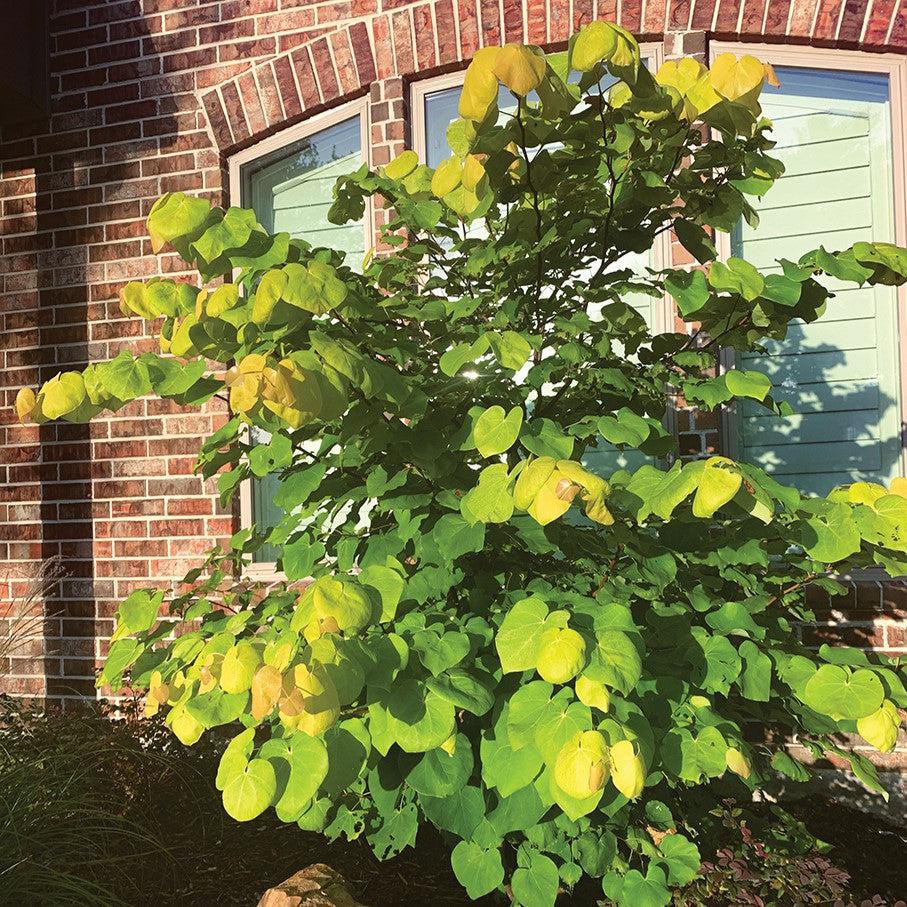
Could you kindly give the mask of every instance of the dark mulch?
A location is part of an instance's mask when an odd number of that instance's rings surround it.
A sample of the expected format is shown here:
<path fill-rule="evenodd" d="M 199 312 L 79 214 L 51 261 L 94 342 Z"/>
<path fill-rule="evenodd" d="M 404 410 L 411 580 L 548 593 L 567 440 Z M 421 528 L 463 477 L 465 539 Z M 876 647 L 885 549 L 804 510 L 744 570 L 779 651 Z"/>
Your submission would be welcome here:
<path fill-rule="evenodd" d="M 855 900 L 880 895 L 892 903 L 898 899 L 907 900 L 907 827 L 893 827 L 877 816 L 851 808 L 842 803 L 822 797 L 812 797 L 785 805 L 788 811 L 800 819 L 815 836 L 833 846 L 831 860 L 850 875 L 852 896 Z"/>
<path fill-rule="evenodd" d="M 370 907 L 472 905 L 453 875 L 444 841 L 430 827 L 421 828 L 416 847 L 385 863 L 376 860 L 365 842 L 327 842 L 324 838 L 264 820 L 240 826 L 226 818 L 223 827 L 223 840 L 212 850 L 222 857 L 208 867 L 200 867 L 189 885 L 149 896 L 148 904 L 200 905 L 214 902 L 253 905 L 265 888 L 280 882 L 310 863 L 325 862 L 345 876 L 355 897 Z M 787 805 L 790 812 L 802 820 L 813 834 L 832 845 L 831 861 L 851 876 L 850 899 L 857 904 L 880 894 L 890 906 L 907 895 L 907 831 L 890 826 L 879 818 L 824 798 L 817 797 Z M 599 887 L 590 886 L 558 901 L 558 907 L 590 907 L 601 894 Z M 503 902 L 490 896 L 477 903 L 485 907 Z"/>

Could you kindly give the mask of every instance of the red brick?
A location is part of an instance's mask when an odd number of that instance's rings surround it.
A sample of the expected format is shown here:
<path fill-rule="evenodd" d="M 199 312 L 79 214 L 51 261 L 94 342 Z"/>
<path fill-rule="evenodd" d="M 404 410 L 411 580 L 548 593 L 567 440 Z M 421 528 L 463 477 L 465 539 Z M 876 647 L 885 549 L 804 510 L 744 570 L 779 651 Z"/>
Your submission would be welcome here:
<path fill-rule="evenodd" d="M 478 26 L 477 0 L 456 0 L 456 6 L 459 24 L 460 46 L 460 59 L 465 60 L 471 58 L 480 46 Z M 404 68 L 402 59 L 398 72 L 403 73 L 410 71 Z M 395 38 L 395 50 L 399 57 L 400 51 L 397 47 Z M 537 0 L 540 4 L 543 0 Z"/>
<path fill-rule="evenodd" d="M 769 0 L 765 24 L 766 33 L 773 35 L 783 35 L 786 33 L 790 12 L 791 0 Z"/>
<path fill-rule="evenodd" d="M 818 0 L 794 0 L 793 10 L 790 23 L 789 34 L 793 36 L 810 36 L 815 15 Z"/>
<path fill-rule="evenodd" d="M 397 67 L 396 71 L 399 75 L 414 72 L 415 66 L 411 21 L 409 11 L 394 12 L 392 17 L 394 50 Z"/>
<path fill-rule="evenodd" d="M 524 25 L 523 4 L 522 0 L 503 0 L 503 15 L 504 37 L 505 42 L 515 42 L 520 43 L 524 41 Z M 590 19 L 592 14 L 592 0 L 577 0 L 577 4 L 584 3 L 588 6 Z"/>
<path fill-rule="evenodd" d="M 247 122 L 253 135 L 263 132 L 267 127 L 267 122 L 259 94 L 258 87 L 253 74 L 251 70 L 239 76 L 235 81 L 240 94 Z"/>
<path fill-rule="evenodd" d="M 346 29 L 330 34 L 328 39 L 333 52 L 334 61 L 339 83 L 341 95 L 347 95 L 360 87 L 358 72 L 352 54 L 349 33 Z"/>
<path fill-rule="evenodd" d="M 545 0 L 526 0 L 527 43 L 541 45 L 548 43 L 547 28 L 547 5 Z"/>
<path fill-rule="evenodd" d="M 639 31 L 641 27 L 641 0 L 622 0 L 621 7 L 620 24 L 625 28 L 635 33 Z"/>
<path fill-rule="evenodd" d="M 642 27 L 642 31 L 647 34 L 659 35 L 663 33 L 665 29 L 666 12 L 667 0 L 648 0 L 645 7 L 645 17 Z"/>
<path fill-rule="evenodd" d="M 481 46 L 496 46 L 503 43 L 499 7 L 497 0 L 478 0 L 480 12 L 481 26 Z M 419 39 L 419 27 L 416 21 L 416 34 L 417 46 Z"/>
<path fill-rule="evenodd" d="M 416 43 L 416 63 L 419 70 L 424 71 L 429 70 L 437 66 L 437 59 L 435 49 L 435 42 L 434 23 L 432 17 L 432 6 L 429 2 L 413 8 L 413 21 Z"/>
<path fill-rule="evenodd" d="M 284 114 L 273 65 L 270 63 L 256 68 L 255 72 L 259 88 L 259 93 L 263 106 L 265 117 L 268 125 L 274 127 L 282 123 L 284 119 Z"/>
<path fill-rule="evenodd" d="M 320 91 L 321 97 L 326 101 L 332 100 L 340 96 L 339 83 L 326 38 L 321 38 L 311 44 L 310 51 Z"/>

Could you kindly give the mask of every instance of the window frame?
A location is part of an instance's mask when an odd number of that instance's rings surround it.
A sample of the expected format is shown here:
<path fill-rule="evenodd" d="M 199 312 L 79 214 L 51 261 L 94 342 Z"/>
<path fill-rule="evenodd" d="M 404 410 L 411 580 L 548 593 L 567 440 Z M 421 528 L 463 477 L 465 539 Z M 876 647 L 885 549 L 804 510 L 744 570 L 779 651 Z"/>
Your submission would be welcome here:
<path fill-rule="evenodd" d="M 228 197 L 231 204 L 242 206 L 247 202 L 243 197 L 243 169 L 258 160 L 286 148 L 317 133 L 358 115 L 360 124 L 360 144 L 363 162 L 372 167 L 372 156 L 370 110 L 368 94 L 308 118 L 294 125 L 281 130 L 230 156 L 228 160 Z M 239 506 L 239 524 L 241 529 L 253 525 L 253 478 L 240 483 Z M 246 572 L 251 579 L 258 581 L 286 581 L 286 576 L 276 568 L 276 561 L 261 561 L 250 564 Z M 370 198 L 366 204 L 363 227 L 366 250 L 375 246 L 374 206 Z"/>
<path fill-rule="evenodd" d="M 894 241 L 901 246 L 907 246 L 907 59 L 902 55 L 888 53 L 872 54 L 863 51 L 828 49 L 767 43 L 712 41 L 709 48 L 709 61 L 723 53 L 750 54 L 773 64 L 804 69 L 883 74 L 888 76 L 892 138 L 892 154 Z M 901 421 L 901 446 L 900 465 L 901 475 L 907 476 L 907 285 L 896 288 L 900 373 L 899 378 Z M 740 451 L 736 429 L 736 413 L 734 407 L 724 407 L 721 411 L 720 426 L 721 453 L 736 459 Z M 731 235 L 717 232 L 719 261 L 731 256 Z M 720 370 L 723 374 L 735 366 L 734 351 L 726 348 L 721 351 Z"/>

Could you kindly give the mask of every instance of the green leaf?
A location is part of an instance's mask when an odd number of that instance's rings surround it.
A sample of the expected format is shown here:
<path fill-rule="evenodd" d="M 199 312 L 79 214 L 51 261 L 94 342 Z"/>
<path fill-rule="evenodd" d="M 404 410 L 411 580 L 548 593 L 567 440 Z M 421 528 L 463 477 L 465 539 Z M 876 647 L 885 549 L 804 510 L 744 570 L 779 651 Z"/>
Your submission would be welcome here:
<path fill-rule="evenodd" d="M 699 482 L 693 505 L 693 514 L 698 517 L 705 518 L 711 518 L 718 509 L 731 501 L 742 485 L 743 477 L 733 464 L 722 462 L 714 462 L 710 460 L 706 462 L 699 478 Z"/>
<path fill-rule="evenodd" d="M 560 426 L 552 420 L 545 418 L 538 418 L 530 421 L 524 425 L 520 435 L 520 442 L 529 451 L 538 456 L 547 456 L 556 459 L 568 459 L 572 457 L 575 442 L 573 438 L 565 434 Z"/>
<path fill-rule="evenodd" d="M 762 293 L 763 297 L 782 306 L 793 307 L 799 302 L 802 290 L 802 283 L 780 274 L 768 274 L 764 276 L 765 285 Z"/>
<path fill-rule="evenodd" d="M 453 704 L 424 687 L 414 680 L 407 680 L 395 685 L 387 700 L 387 710 L 391 719 L 391 732 L 402 751 L 410 753 L 425 752 L 439 746 L 449 738 L 455 727 L 455 712 Z"/>
<path fill-rule="evenodd" d="M 518 672 L 535 669 L 538 659 L 542 638 L 549 612 L 547 605 L 538 597 L 532 596 L 517 602 L 507 613 L 495 638 L 495 645 L 504 673 Z"/>
<path fill-rule="evenodd" d="M 497 789 L 501 797 L 507 797 L 533 782 L 541 770 L 543 763 L 542 755 L 535 746 L 525 746 L 514 750 L 506 737 L 500 740 L 497 736 L 483 739 L 481 746 L 482 778 L 488 786 Z"/>
<path fill-rule="evenodd" d="M 597 644 L 585 673 L 591 679 L 611 687 L 624 695 L 629 694 L 635 687 L 642 675 L 642 662 L 636 646 L 627 634 L 618 630 L 606 630 L 596 635 Z"/>
<path fill-rule="evenodd" d="M 231 817 L 240 822 L 249 821 L 257 817 L 273 802 L 277 789 L 277 781 L 273 766 L 266 759 L 256 758 L 248 762 L 244 769 L 224 787 L 222 797 L 225 810 Z"/>
<path fill-rule="evenodd" d="M 532 681 L 519 687 L 509 701 L 509 713 L 507 725 L 507 732 L 511 747 L 516 750 L 535 742 L 535 732 L 547 716 L 553 685 L 543 681 Z"/>
<path fill-rule="evenodd" d="M 481 456 L 488 457 L 503 453 L 510 449 L 518 438 L 523 418 L 523 411 L 521 407 L 513 407 L 508 413 L 499 405 L 494 405 L 484 410 L 476 421 L 473 430 L 474 442 Z"/>
<path fill-rule="evenodd" d="M 612 416 L 602 416 L 597 423 L 598 430 L 611 444 L 628 445 L 638 448 L 650 435 L 652 428 L 648 420 L 636 414 L 626 407 L 622 407 Z"/>
<path fill-rule="evenodd" d="M 122 683 L 122 673 L 135 662 L 143 650 L 142 645 L 136 640 L 129 638 L 125 638 L 112 643 L 108 653 L 103 670 L 98 680 L 98 685 L 108 685 L 115 690 L 118 690 Z"/>
<path fill-rule="evenodd" d="M 464 709 L 478 716 L 486 714 L 491 708 L 494 702 L 493 686 L 494 682 L 490 675 L 483 674 L 483 678 L 479 679 L 472 673 L 461 668 L 452 668 L 439 676 L 426 679 L 426 686 L 438 695 L 458 708 Z"/>
<path fill-rule="evenodd" d="M 535 852 L 530 852 L 529 866 L 516 869 L 511 880 L 511 885 L 515 903 L 525 907 L 552 907 L 557 897 L 559 882 L 559 876 L 556 864 L 548 856 Z"/>
<path fill-rule="evenodd" d="M 832 512 L 825 520 L 818 518 L 809 519 L 803 524 L 802 539 L 807 554 L 815 560 L 825 563 L 835 563 L 859 552 L 861 547 L 861 538 L 858 526 L 845 506 Z"/>
<path fill-rule="evenodd" d="M 253 211 L 234 207 L 230 207 L 222 219 L 210 226 L 193 243 L 193 247 L 205 262 L 212 263 L 227 250 L 244 248 L 254 230 L 260 232 L 261 228 Z"/>
<path fill-rule="evenodd" d="M 492 892 L 502 884 L 504 877 L 504 869 L 498 848 L 483 848 L 471 841 L 459 841 L 451 855 L 451 864 L 457 878 L 466 890 L 470 898 L 474 900 Z"/>
<path fill-rule="evenodd" d="M 463 839 L 469 839 L 485 815 L 486 805 L 481 789 L 471 785 L 464 785 L 450 794 L 439 798 L 421 796 L 419 801 L 427 818 L 438 827 L 454 834 Z"/>
<path fill-rule="evenodd" d="M 284 822 L 295 822 L 306 811 L 328 772 L 328 753 L 323 741 L 301 732 L 297 732 L 287 739 L 271 738 L 260 748 L 259 757 L 269 760 L 275 769 L 275 775 L 278 779 L 278 789 L 276 795 L 275 810 L 279 819 Z"/>
<path fill-rule="evenodd" d="M 698 311 L 708 302 L 710 295 L 705 275 L 700 269 L 695 269 L 688 271 L 673 271 L 665 281 L 665 288 L 673 297 L 682 316 L 686 318 Z"/>
<path fill-rule="evenodd" d="M 325 554 L 324 545 L 320 542 L 313 542 L 307 533 L 294 541 L 283 546 L 280 559 L 281 566 L 288 579 L 292 581 L 309 578 L 312 574 L 313 567 Z"/>
<path fill-rule="evenodd" d="M 586 874 L 595 878 L 600 878 L 605 875 L 617 854 L 617 843 L 615 835 L 608 831 L 600 832 L 586 831 L 572 842 L 571 849 L 573 855 Z"/>
<path fill-rule="evenodd" d="M 242 692 L 229 694 L 220 689 L 215 689 L 207 693 L 196 696 L 186 702 L 186 708 L 190 715 L 207 728 L 211 728 L 236 721 L 244 712 L 249 700 L 249 692 Z"/>
<path fill-rule="evenodd" d="M 462 661 L 470 651 L 470 641 L 467 634 L 453 630 L 439 634 L 433 631 L 422 631 L 414 635 L 413 646 L 419 653 L 422 662 L 432 675 L 436 677 Z"/>
<path fill-rule="evenodd" d="M 408 847 L 415 845 L 419 822 L 419 814 L 415 804 L 408 804 L 385 820 L 376 832 L 367 837 L 378 860 L 387 860 L 397 855 Z"/>
<path fill-rule="evenodd" d="M 734 396 L 751 398 L 760 401 L 764 401 L 772 386 L 771 380 L 763 373 L 752 371 L 742 371 L 734 369 L 725 373 L 724 377 L 727 388 Z"/>
<path fill-rule="evenodd" d="M 479 482 L 461 499 L 461 513 L 469 523 L 503 523 L 510 519 L 514 510 L 514 501 L 509 489 L 511 481 L 507 463 L 495 463 L 483 469 L 479 475 Z"/>
<path fill-rule="evenodd" d="M 234 780 L 245 770 L 253 750 L 255 732 L 254 728 L 249 728 L 232 739 L 223 752 L 219 761 L 215 784 L 217 790 L 222 791 L 230 782 Z"/>
<path fill-rule="evenodd" d="M 532 348 L 528 341 L 519 333 L 512 331 L 506 331 L 500 334 L 492 334 L 489 338 L 490 345 L 495 356 L 503 367 L 515 371 L 520 369 L 525 364 L 532 352 Z"/>
<path fill-rule="evenodd" d="M 717 251 L 709 234 L 702 226 L 688 221 L 679 219 L 674 221 L 674 228 L 678 239 L 685 249 L 695 257 L 699 263 L 704 264 L 717 258 Z"/>
<path fill-rule="evenodd" d="M 460 733 L 455 739 L 455 746 L 452 754 L 439 747 L 428 752 L 421 756 L 404 775 L 407 784 L 420 794 L 431 797 L 443 797 L 451 795 L 464 786 L 472 773 L 473 757 L 469 739 Z"/>
<path fill-rule="evenodd" d="M 324 735 L 324 743 L 327 749 L 328 769 L 321 786 L 326 793 L 335 795 L 345 790 L 355 783 L 364 771 L 371 749 L 372 743 L 369 732 L 362 720 L 358 718 L 348 718 L 327 730 Z"/>
<path fill-rule="evenodd" d="M 369 586 L 377 590 L 381 598 L 382 608 L 380 622 L 386 622 L 393 619 L 405 586 L 405 580 L 401 573 L 390 567 L 377 564 L 373 564 L 362 568 L 358 578 L 363 585 Z"/>
<path fill-rule="evenodd" d="M 619 907 L 666 907 L 671 901 L 671 894 L 667 886 L 667 882 L 664 871 L 658 867 L 650 864 L 644 877 L 638 870 L 633 869 L 629 870 L 624 877 L 620 895 L 618 902 Z"/>
<path fill-rule="evenodd" d="M 719 291 L 726 291 L 739 294 L 748 301 L 753 301 L 761 295 L 765 285 L 762 275 L 750 264 L 742 259 L 731 257 L 725 263 L 718 261 L 713 262 L 709 270 L 708 280 L 712 287 Z"/>
<path fill-rule="evenodd" d="M 117 613 L 117 624 L 116 631 L 112 639 L 116 639 L 124 635 L 144 632 L 149 630 L 155 622 L 164 597 L 164 592 L 145 589 L 136 589 L 121 604 Z"/>
<path fill-rule="evenodd" d="M 669 520 L 673 512 L 698 486 L 701 473 L 706 466 L 702 461 L 698 461 L 682 465 L 678 462 L 666 473 L 659 473 L 657 483 L 644 499 L 639 518 L 644 519 L 646 514 L 653 513 L 665 520 Z M 637 491 L 631 483 L 630 490 Z"/>
<path fill-rule="evenodd" d="M 474 362 L 489 349 L 490 341 L 489 335 L 484 334 L 472 343 L 461 343 L 444 353 L 439 360 L 439 365 L 442 372 L 449 377 L 453 377 L 466 365 Z"/>
<path fill-rule="evenodd" d="M 726 755 L 728 747 L 720 731 L 714 727 L 705 727 L 694 737 L 688 733 L 684 736 L 681 746 L 682 762 L 679 774 L 681 778 L 698 784 L 703 780 L 721 775 L 726 767 Z"/>
<path fill-rule="evenodd" d="M 432 536 L 435 541 L 442 556 L 450 560 L 455 560 L 465 554 L 480 550 L 484 544 L 485 528 L 484 524 L 479 523 L 471 525 L 458 514 L 448 514 L 443 515 L 437 522 L 432 531 Z"/>
<path fill-rule="evenodd" d="M 266 444 L 257 444 L 249 453 L 249 461 L 252 472 L 257 476 L 265 476 L 290 465 L 292 461 L 292 443 L 289 437 L 281 433 L 275 433 Z"/>
<path fill-rule="evenodd" d="M 158 253 L 165 243 L 190 238 L 201 230 L 208 218 L 211 211 L 210 203 L 206 199 L 189 197 L 180 191 L 163 195 L 152 207 L 147 220 L 147 227 L 151 240 L 153 252 Z"/>
<path fill-rule="evenodd" d="M 319 488 L 327 470 L 326 464 L 317 464 L 291 473 L 281 477 L 280 483 L 273 499 L 275 505 L 285 511 L 289 512 L 306 503 L 315 490 Z"/>
<path fill-rule="evenodd" d="M 801 699 L 811 708 L 836 720 L 846 719 L 853 720 L 867 716 L 878 710 L 884 697 L 884 690 L 881 682 L 871 670 L 863 669 L 852 671 L 846 667 L 824 663 L 807 682 Z"/>
<path fill-rule="evenodd" d="M 668 873 L 668 883 L 673 886 L 684 886 L 690 883 L 700 874 L 701 858 L 698 848 L 682 834 L 665 835 L 658 847 L 663 858 L 662 862 Z"/>
<path fill-rule="evenodd" d="M 144 362 L 135 358 L 129 353 L 123 350 L 117 357 L 105 365 L 103 373 L 103 382 L 106 389 L 115 397 L 124 401 L 132 400 L 151 393 L 152 386 L 148 368 Z"/>
<path fill-rule="evenodd" d="M 743 696 L 748 699 L 761 702 L 769 702 L 771 694 L 771 685 L 772 665 L 771 658 L 760 650 L 753 642 L 746 640 L 739 646 L 739 652 L 744 662 L 744 669 L 738 681 Z"/>

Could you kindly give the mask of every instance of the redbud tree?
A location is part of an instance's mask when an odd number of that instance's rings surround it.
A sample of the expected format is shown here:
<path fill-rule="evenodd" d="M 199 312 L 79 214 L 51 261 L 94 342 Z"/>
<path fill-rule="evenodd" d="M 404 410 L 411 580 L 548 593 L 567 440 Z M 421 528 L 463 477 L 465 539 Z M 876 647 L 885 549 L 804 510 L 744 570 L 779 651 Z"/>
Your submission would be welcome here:
<path fill-rule="evenodd" d="M 122 602 L 101 683 L 117 688 L 126 676 L 186 745 L 216 728 L 230 737 L 216 778 L 228 814 L 243 822 L 273 808 L 281 820 L 334 837 L 365 837 L 381 859 L 414 844 L 421 822 L 434 824 L 450 843 L 452 867 L 471 898 L 504 889 L 521 906 L 547 907 L 587 876 L 621 907 L 663 905 L 699 872 L 699 829 L 684 805 L 692 789 L 707 799 L 749 793 L 778 776 L 809 777 L 783 746 L 793 736 L 815 756 L 837 755 L 871 788 L 882 790 L 871 762 L 841 746 L 841 734 L 859 734 L 882 751 L 892 748 L 907 694 L 899 661 L 844 647 L 805 648 L 797 639 L 808 585 L 838 591 L 835 575 L 873 565 L 907 575 L 907 482 L 854 484 L 808 498 L 753 466 L 721 456 L 682 464 L 663 421 L 672 394 L 706 411 L 742 400 L 784 417 L 768 376 L 756 370 L 716 370 L 720 350 L 755 351 L 784 337 L 792 320 L 813 321 L 836 302 L 822 281 L 899 284 L 907 280 L 907 250 L 876 242 L 812 252 L 765 275 L 740 258 L 717 261 L 713 234 L 758 220 L 749 200 L 767 193 L 782 171 L 758 97 L 772 71 L 751 56 L 721 55 L 709 69 L 688 58 L 649 73 L 633 37 L 615 24 L 592 22 L 555 56 L 523 44 L 479 50 L 466 73 L 458 119 L 447 131 L 453 155 L 433 170 L 408 150 L 376 172 L 364 167 L 336 183 L 333 222 L 359 220 L 375 196 L 392 209 L 381 253 L 361 264 L 283 233 L 269 235 L 252 213 L 172 192 L 157 202 L 147 221 L 155 252 L 169 246 L 199 273 L 198 283 L 158 279 L 126 285 L 121 307 L 154 323 L 162 353 L 129 354 L 58 376 L 16 400 L 21 419 L 84 421 L 150 392 L 191 407 L 223 395 L 232 417 L 201 446 L 197 467 L 227 502 L 245 480 L 275 474 L 278 523 L 242 529 L 172 590 L 138 590 Z M 699 330 L 652 334 L 631 299 L 668 295 Z M 695 269 L 629 267 L 670 230 L 700 262 Z M 266 586 L 244 578 L 244 566 L 263 544 L 271 545 L 287 581 Z M 497 110 L 500 84 L 513 94 L 513 108 Z"/>

